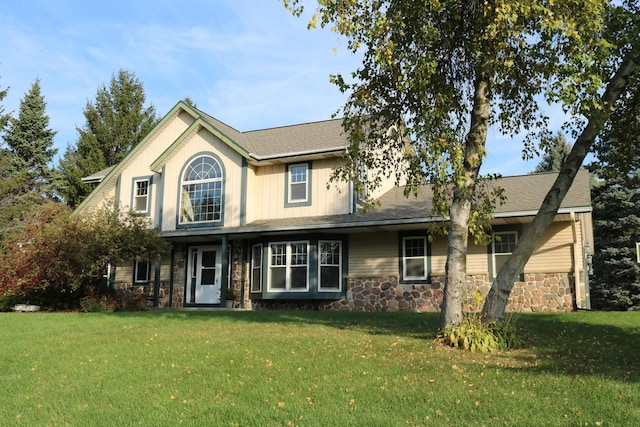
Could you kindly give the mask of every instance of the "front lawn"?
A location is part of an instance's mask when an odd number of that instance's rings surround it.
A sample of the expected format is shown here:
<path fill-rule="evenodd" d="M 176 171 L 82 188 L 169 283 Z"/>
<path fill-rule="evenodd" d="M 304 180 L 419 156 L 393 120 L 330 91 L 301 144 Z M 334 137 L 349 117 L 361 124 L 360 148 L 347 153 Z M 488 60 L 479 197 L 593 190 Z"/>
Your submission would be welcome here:
<path fill-rule="evenodd" d="M 640 313 L 582 313 L 518 315 L 517 326 L 525 348 L 498 354 L 473 354 L 441 347 L 432 340 L 438 324 L 438 315 L 413 313 L 253 312 L 230 311 L 208 312 L 155 311 L 139 313 L 88 314 L 80 313 L 0 313 L 0 424 L 5 425 L 46 426 L 198 425 L 209 426 L 482 426 L 589 426 L 640 425 Z"/>

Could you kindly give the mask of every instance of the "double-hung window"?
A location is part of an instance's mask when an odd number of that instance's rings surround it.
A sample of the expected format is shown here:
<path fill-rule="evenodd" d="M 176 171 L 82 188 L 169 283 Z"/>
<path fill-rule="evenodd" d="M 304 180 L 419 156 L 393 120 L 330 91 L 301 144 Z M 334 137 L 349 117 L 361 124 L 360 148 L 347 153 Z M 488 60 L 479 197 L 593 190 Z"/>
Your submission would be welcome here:
<path fill-rule="evenodd" d="M 287 168 L 287 189 L 286 187 L 287 195 L 287 205 L 294 205 L 307 204 L 311 202 L 310 193 L 310 169 L 308 163 L 289 165 Z"/>
<path fill-rule="evenodd" d="M 179 224 L 190 224 L 197 223 L 218 222 L 222 221 L 223 197 L 223 172 L 220 163 L 211 156 L 203 155 L 195 159 L 186 167 L 181 180 L 181 188 Z"/>
<path fill-rule="evenodd" d="M 403 237 L 402 242 L 402 276 L 403 280 L 426 280 L 428 275 L 427 268 L 427 238 L 422 236 L 412 237 Z"/>
<path fill-rule="evenodd" d="M 134 283 L 148 283 L 149 281 L 150 268 L 150 264 L 149 260 L 140 260 L 135 262 L 134 269 Z"/>
<path fill-rule="evenodd" d="M 270 290 L 279 291 L 304 291 L 308 290 L 309 275 L 309 241 L 293 242 L 271 243 L 269 246 L 269 264 L 268 285 Z"/>
<path fill-rule="evenodd" d="M 262 257 L 263 253 L 261 244 L 257 244 L 252 246 L 251 259 L 251 292 L 260 292 L 262 289 Z"/>
<path fill-rule="evenodd" d="M 132 209 L 137 213 L 149 213 L 150 209 L 150 202 L 151 178 L 133 178 L 133 192 Z"/>
<path fill-rule="evenodd" d="M 342 245 L 341 241 L 324 241 L 320 240 L 318 243 L 319 249 L 319 254 L 318 258 L 319 264 L 319 270 L 318 287 L 319 291 L 331 291 L 333 292 L 341 290 L 342 274 Z"/>
<path fill-rule="evenodd" d="M 517 239 L 518 235 L 516 231 L 511 231 L 507 232 L 494 232 L 492 242 L 492 251 L 493 257 L 492 262 L 493 266 L 493 276 L 495 277 L 500 269 L 507 260 L 513 251 L 517 243 Z"/>

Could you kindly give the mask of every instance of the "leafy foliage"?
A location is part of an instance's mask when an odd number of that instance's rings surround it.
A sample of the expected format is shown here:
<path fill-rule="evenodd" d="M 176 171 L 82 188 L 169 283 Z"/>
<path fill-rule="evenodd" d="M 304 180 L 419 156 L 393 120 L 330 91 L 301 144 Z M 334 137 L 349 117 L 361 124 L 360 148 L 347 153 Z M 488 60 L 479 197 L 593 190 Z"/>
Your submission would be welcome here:
<path fill-rule="evenodd" d="M 471 296 L 467 311 L 464 316 L 462 321 L 453 325 L 446 325 L 440 332 L 437 337 L 437 341 L 445 345 L 472 352 L 480 352 L 485 353 L 495 351 L 504 351 L 518 347 L 520 343 L 516 333 L 515 322 L 511 321 L 500 324 L 489 321 L 484 321 L 479 313 L 479 309 L 482 305 L 482 296 L 478 290 Z"/>
<path fill-rule="evenodd" d="M 611 45 L 602 35 L 607 1 L 576 2 L 572 0 L 537 2 L 518 0 L 498 1 L 397 1 L 347 2 L 339 0 L 320 0 L 309 26 L 326 26 L 346 37 L 349 50 L 363 53 L 363 64 L 348 77 L 336 74 L 331 80 L 349 97 L 343 108 L 345 130 L 350 141 L 343 166 L 335 171 L 333 178 L 354 181 L 359 189 L 368 185 L 374 188 L 392 176 L 398 184 L 407 184 L 407 195 L 427 181 L 434 187 L 434 212 L 427 213 L 449 219 L 448 231 L 449 246 L 442 313 L 442 325 L 462 321 L 462 289 L 465 285 L 468 232 L 480 235 L 487 232 L 486 224 L 499 195 L 484 191 L 483 181 L 497 177 L 480 175 L 489 125 L 506 135 L 528 133 L 525 156 L 535 150 L 531 142 L 547 134 L 548 118 L 543 111 L 546 103 L 559 103 L 576 114 L 577 121 L 587 111 L 602 110 L 599 93 L 603 86 L 599 60 L 608 56 Z M 284 0 L 285 6 L 299 16 L 302 12 L 301 0 Z"/>
<path fill-rule="evenodd" d="M 75 308 L 86 287 L 99 281 L 107 264 L 144 257 L 159 257 L 168 250 L 168 245 L 154 229 L 149 228 L 147 219 L 129 212 L 119 213 L 108 206 L 83 217 L 72 215 L 68 207 L 58 204 L 49 204 L 30 220 L 22 231 L 13 234 L 2 242 L 0 257 L 0 300 L 6 305 L 15 303 L 16 299 L 51 309 Z"/>
<path fill-rule="evenodd" d="M 479 316 L 475 315 L 466 315 L 463 321 L 455 325 L 447 325 L 444 329 L 438 336 L 438 340 L 444 344 L 453 347 L 472 352 L 480 352 L 485 353 L 495 351 L 504 351 L 518 347 L 518 342 L 515 326 L 511 323 L 506 322 L 500 325 L 494 322 L 483 322 Z"/>
<path fill-rule="evenodd" d="M 82 182 L 82 178 L 119 163 L 151 130 L 157 122 L 155 107 L 151 105 L 145 107 L 146 98 L 142 84 L 133 73 L 121 69 L 117 74 L 112 76 L 109 87 L 103 86 L 98 89 L 94 103 L 87 103 L 84 113 L 86 120 L 85 126 L 77 129 L 79 136 L 76 147 L 68 146 L 59 164 L 63 175 L 59 184 L 59 190 L 68 204 L 74 206 L 83 200 L 90 190 L 89 185 Z"/>

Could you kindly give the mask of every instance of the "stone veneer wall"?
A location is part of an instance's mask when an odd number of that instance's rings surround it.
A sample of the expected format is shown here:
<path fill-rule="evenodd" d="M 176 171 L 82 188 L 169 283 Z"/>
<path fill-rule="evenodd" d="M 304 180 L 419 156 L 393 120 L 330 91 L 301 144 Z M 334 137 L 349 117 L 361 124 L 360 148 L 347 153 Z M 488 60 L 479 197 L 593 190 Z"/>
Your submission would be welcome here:
<path fill-rule="evenodd" d="M 174 254 L 173 283 L 174 283 L 172 303 L 172 307 L 176 308 L 180 308 L 184 306 L 184 286 L 186 278 L 186 274 L 187 256 L 188 252 L 185 247 L 176 247 Z M 232 241 L 231 244 L 231 251 L 232 253 L 230 271 L 230 285 L 237 290 L 238 295 L 242 295 L 241 290 L 243 286 L 242 279 L 242 247 L 241 242 Z M 251 307 L 251 302 L 248 297 L 249 293 L 248 286 L 248 281 L 244 284 L 245 290 L 245 299 L 244 303 L 245 307 Z M 241 301 L 237 300 L 235 306 L 238 306 Z M 167 297 L 167 304 L 163 307 L 168 307 L 169 302 Z M 167 295 L 170 293 L 167 289 Z"/>
<path fill-rule="evenodd" d="M 177 245 L 174 249 L 173 284 L 172 307 L 175 308 L 181 308 L 184 304 L 184 287 L 186 276 L 187 253 L 186 248 Z"/>
<path fill-rule="evenodd" d="M 398 277 L 348 278 L 346 297 L 338 300 L 326 301 L 265 300 L 253 302 L 254 309 L 280 309 L 284 310 L 301 309 L 352 311 L 394 311 L 417 312 L 439 312 L 443 297 L 443 289 L 444 277 L 434 277 L 431 284 L 402 285 L 398 283 Z M 524 274 L 524 281 L 515 283 L 507 305 L 507 312 L 546 312 L 571 311 L 575 309 L 573 279 L 568 273 L 549 273 L 547 274 Z M 474 275 L 467 278 L 469 301 L 468 312 L 482 307 L 472 307 L 473 295 L 478 289 L 484 298 L 492 285 L 487 275 Z"/>

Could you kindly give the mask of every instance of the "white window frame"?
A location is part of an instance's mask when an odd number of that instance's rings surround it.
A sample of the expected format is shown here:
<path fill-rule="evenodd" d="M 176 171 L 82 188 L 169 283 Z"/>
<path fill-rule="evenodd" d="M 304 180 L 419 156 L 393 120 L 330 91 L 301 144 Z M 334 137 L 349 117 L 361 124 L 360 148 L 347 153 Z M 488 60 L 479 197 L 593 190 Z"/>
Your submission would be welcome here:
<path fill-rule="evenodd" d="M 257 244 L 251 246 L 251 275 L 250 292 L 257 293 L 262 291 L 263 265 L 263 248 L 261 244 Z M 254 287 L 255 283 L 256 272 L 258 275 L 258 284 L 257 288 Z M 259 250 L 259 256 L 255 257 L 255 250 Z"/>
<path fill-rule="evenodd" d="M 518 231 L 500 231 L 498 232 L 492 232 L 492 263 L 493 277 L 497 276 L 498 272 L 496 261 L 496 255 L 501 256 L 510 256 L 513 252 L 497 252 L 496 247 L 496 236 L 512 235 L 515 236 L 514 247 L 518 242 Z"/>
<path fill-rule="evenodd" d="M 182 225 L 214 223 L 221 223 L 223 218 L 224 206 L 224 170 L 220 161 L 211 155 L 203 154 L 189 160 L 181 174 L 180 179 L 180 186 L 179 190 L 180 194 L 179 201 L 180 199 L 178 214 L 178 224 Z M 190 209 L 193 216 L 195 214 L 189 194 L 185 187 L 192 185 L 205 185 L 209 184 L 219 187 L 218 193 L 213 195 L 219 198 L 219 212 L 213 211 L 213 219 L 195 220 L 196 219 L 188 220 L 184 210 Z M 217 166 L 220 172 L 220 176 L 211 178 L 206 178 L 190 180 L 185 179 L 189 172 L 191 166 L 197 161 L 203 158 L 207 158 L 212 160 Z M 188 202 L 190 207 L 186 206 Z M 217 205 L 213 204 L 214 208 Z M 204 214 L 200 213 L 201 217 Z"/>
<path fill-rule="evenodd" d="M 300 163 L 298 164 L 292 164 L 288 166 L 287 176 L 288 194 L 288 198 L 287 202 L 290 204 L 304 203 L 309 201 L 309 175 L 310 169 L 308 163 Z M 304 185 L 305 193 L 305 198 L 295 199 L 293 197 L 293 185 Z M 295 168 L 304 168 L 304 180 L 300 181 L 294 181 L 294 176 L 298 176 L 293 174 Z"/>
<path fill-rule="evenodd" d="M 268 247 L 268 259 L 267 290 L 275 292 L 309 292 L 310 260 L 310 249 L 309 241 L 290 241 L 282 242 L 269 242 Z M 291 245 L 304 244 L 306 248 L 306 265 L 306 286 L 303 288 L 292 288 L 291 278 L 292 274 L 292 268 L 297 268 L 303 264 L 292 265 L 292 259 L 293 253 Z M 272 288 L 271 271 L 272 273 L 272 268 L 285 268 L 285 288 Z M 283 265 L 274 266 L 272 262 L 273 257 L 272 247 L 275 245 L 285 245 L 285 264 Z"/>
<path fill-rule="evenodd" d="M 403 280 L 426 280 L 428 277 L 428 266 L 427 259 L 428 255 L 427 246 L 427 236 L 406 236 L 402 238 L 402 266 Z M 410 240 L 422 240 L 424 247 L 424 255 L 418 256 L 407 256 L 407 247 L 406 242 Z M 407 268 L 407 260 L 413 260 L 415 259 L 422 259 L 423 265 L 424 275 L 420 276 L 412 276 L 408 275 Z"/>
<path fill-rule="evenodd" d="M 318 240 L 318 292 L 338 292 L 342 290 L 342 242 L 339 240 Z M 338 267 L 338 283 L 337 287 L 322 287 L 322 267 Z M 323 254 L 322 247 L 323 243 L 328 244 L 338 244 L 338 264 L 330 263 L 323 263 Z"/>
<path fill-rule="evenodd" d="M 640 242 L 636 242 L 636 248 L 637 262 L 640 263 Z"/>
<path fill-rule="evenodd" d="M 151 265 L 150 260 L 139 260 L 141 261 L 136 260 L 134 264 L 134 283 L 149 283 L 150 279 L 150 269 Z M 142 262 L 146 263 L 147 267 L 146 276 L 146 280 L 139 280 L 138 276 L 140 265 Z"/>
<path fill-rule="evenodd" d="M 133 194 L 132 206 L 132 210 L 137 213 L 149 213 L 150 211 L 151 180 L 150 178 L 147 177 L 143 178 L 133 178 L 133 186 L 132 190 Z M 146 194 L 142 195 L 138 193 L 139 189 L 138 184 L 142 183 L 146 183 Z M 138 205 L 137 201 L 143 198 L 145 199 L 145 205 L 144 209 L 138 209 Z"/>

